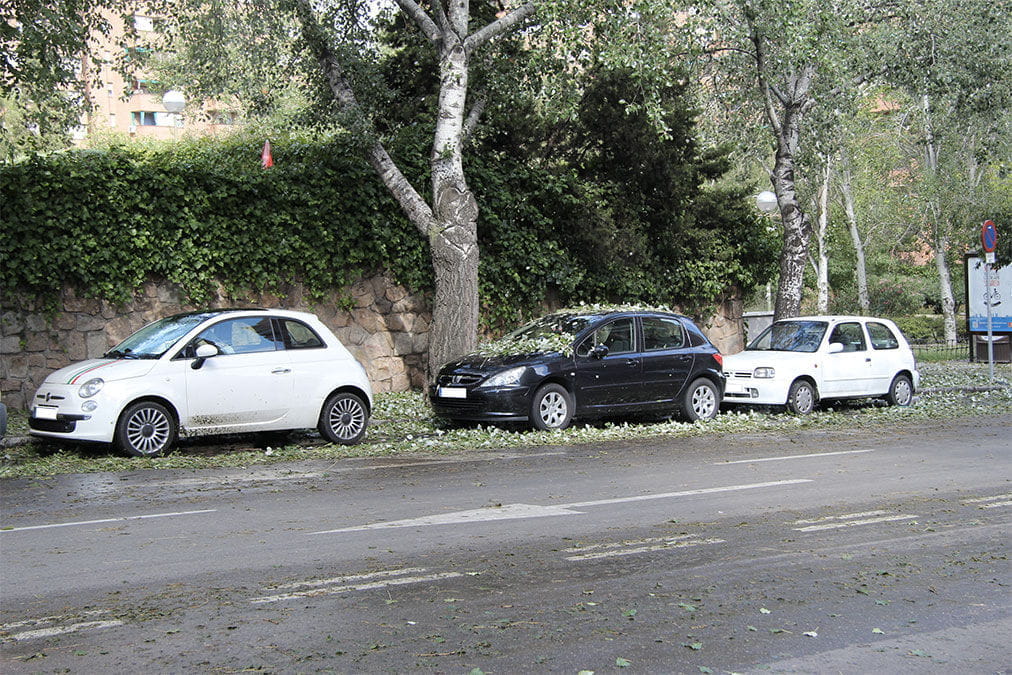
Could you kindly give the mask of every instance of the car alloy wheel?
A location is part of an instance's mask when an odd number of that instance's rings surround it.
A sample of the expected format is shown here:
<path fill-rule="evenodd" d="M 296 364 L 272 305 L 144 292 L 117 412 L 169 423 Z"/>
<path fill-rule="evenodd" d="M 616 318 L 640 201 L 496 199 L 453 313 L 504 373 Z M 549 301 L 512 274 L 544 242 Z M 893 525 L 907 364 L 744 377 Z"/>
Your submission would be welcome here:
<path fill-rule="evenodd" d="M 318 428 L 322 436 L 332 443 L 347 445 L 351 445 L 359 442 L 365 433 L 368 422 L 368 412 L 362 399 L 355 394 L 346 392 L 333 395 L 327 401 L 322 410 Z"/>
<path fill-rule="evenodd" d="M 715 417 L 719 408 L 717 391 L 712 382 L 704 378 L 699 378 L 692 383 L 686 392 L 683 408 L 683 415 L 691 421 L 700 420 L 709 420 Z"/>
<path fill-rule="evenodd" d="M 159 455 L 171 446 L 176 436 L 176 428 L 175 419 L 166 407 L 154 401 L 144 401 L 130 405 L 121 416 L 116 429 L 116 444 L 131 455 L 146 457 Z"/>
<path fill-rule="evenodd" d="M 564 429 L 569 425 L 572 417 L 572 400 L 568 391 L 560 385 L 552 383 L 545 385 L 538 389 L 532 401 L 531 420 L 534 427 L 541 430 Z"/>

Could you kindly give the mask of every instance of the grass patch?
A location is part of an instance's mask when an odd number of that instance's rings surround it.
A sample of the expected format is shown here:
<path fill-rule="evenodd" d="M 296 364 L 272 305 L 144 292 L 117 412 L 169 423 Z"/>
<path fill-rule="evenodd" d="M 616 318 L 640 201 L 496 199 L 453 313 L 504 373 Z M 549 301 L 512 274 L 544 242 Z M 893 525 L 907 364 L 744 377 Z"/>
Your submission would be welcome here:
<path fill-rule="evenodd" d="M 230 439 L 212 438 L 185 440 L 163 458 L 122 457 L 106 446 L 87 446 L 34 442 L 0 449 L 0 478 L 49 476 L 58 474 L 161 469 L 236 467 L 314 460 L 336 460 L 349 457 L 393 456 L 416 453 L 428 455 L 554 445 L 570 445 L 645 438 L 698 436 L 766 432 L 777 433 L 808 429 L 841 429 L 887 427 L 920 421 L 1007 414 L 1012 408 L 1012 369 L 1008 365 L 996 366 L 996 383 L 989 382 L 987 365 L 951 361 L 921 364 L 921 393 L 912 407 L 895 409 L 873 401 L 839 403 L 801 418 L 778 411 L 743 408 L 725 412 L 710 422 L 689 423 L 673 420 L 612 421 L 575 425 L 563 431 L 539 432 L 513 427 L 476 426 L 455 428 L 440 424 L 433 416 L 421 392 L 378 394 L 374 414 L 365 442 L 349 447 L 326 444 L 315 434 L 302 432 L 281 436 L 247 436 Z M 14 436 L 27 432 L 24 414 L 13 410 L 8 434 Z"/>

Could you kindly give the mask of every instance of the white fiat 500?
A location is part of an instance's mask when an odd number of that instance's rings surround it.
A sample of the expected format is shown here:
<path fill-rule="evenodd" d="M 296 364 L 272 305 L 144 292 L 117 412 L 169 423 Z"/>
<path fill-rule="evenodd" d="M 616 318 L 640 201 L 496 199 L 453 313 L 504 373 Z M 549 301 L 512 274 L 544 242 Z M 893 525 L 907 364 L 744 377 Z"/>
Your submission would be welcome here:
<path fill-rule="evenodd" d="M 792 412 L 803 415 L 811 412 L 819 402 L 832 399 L 883 398 L 891 405 L 909 406 L 920 380 L 914 357 L 902 333 L 892 321 L 878 318 L 850 316 L 813 316 L 777 321 L 764 331 L 741 353 L 724 357 L 724 372 L 727 377 L 723 403 L 766 405 L 785 405 Z"/>
<path fill-rule="evenodd" d="M 137 456 L 154 456 L 171 447 L 178 435 L 190 436 L 315 428 L 331 443 L 354 444 L 364 436 L 373 402 L 370 384 L 363 368 L 316 315 L 284 310 L 212 310 L 170 316 L 145 326 L 98 359 L 81 362 L 49 374 L 32 401 L 29 422 L 31 435 L 76 441 L 112 443 L 120 449 Z"/>

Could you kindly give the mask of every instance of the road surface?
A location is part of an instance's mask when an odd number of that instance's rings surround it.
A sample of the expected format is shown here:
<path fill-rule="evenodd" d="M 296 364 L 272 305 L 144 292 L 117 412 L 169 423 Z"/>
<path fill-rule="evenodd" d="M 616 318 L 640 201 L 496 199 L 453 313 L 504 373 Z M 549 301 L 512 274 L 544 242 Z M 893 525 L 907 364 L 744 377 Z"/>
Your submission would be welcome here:
<path fill-rule="evenodd" d="M 254 672 L 609 673 L 793 672 L 998 673 L 1012 668 L 1009 519 L 1012 503 L 1011 415 L 866 430 L 734 435 L 475 453 L 450 456 L 359 459 L 230 470 L 160 471 L 4 481 L 0 485 L 0 672 Z"/>

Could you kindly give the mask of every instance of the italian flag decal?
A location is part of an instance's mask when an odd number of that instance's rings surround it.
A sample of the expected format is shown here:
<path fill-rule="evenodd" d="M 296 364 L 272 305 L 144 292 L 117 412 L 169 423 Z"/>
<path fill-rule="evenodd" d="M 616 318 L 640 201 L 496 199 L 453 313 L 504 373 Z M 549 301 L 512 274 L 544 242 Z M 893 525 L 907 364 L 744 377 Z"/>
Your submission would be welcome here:
<path fill-rule="evenodd" d="M 109 361 L 103 363 L 95 364 L 73 374 L 67 382 L 69 384 L 76 384 L 83 376 L 87 375 L 107 366 L 114 364 L 117 361 Z"/>

